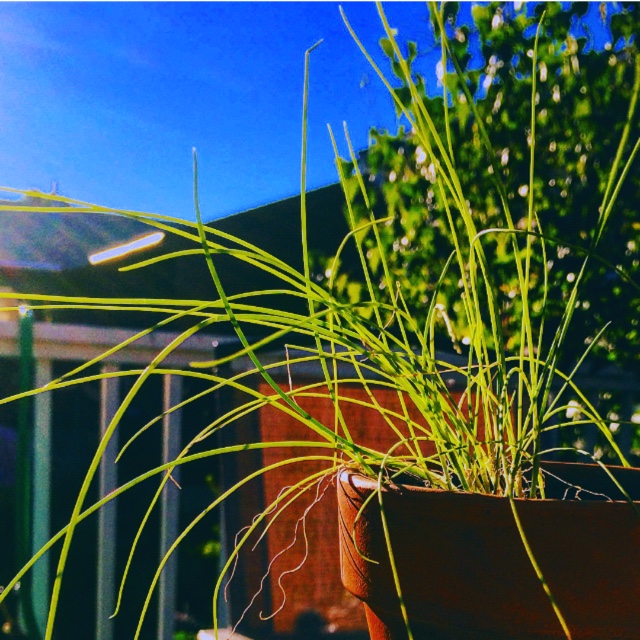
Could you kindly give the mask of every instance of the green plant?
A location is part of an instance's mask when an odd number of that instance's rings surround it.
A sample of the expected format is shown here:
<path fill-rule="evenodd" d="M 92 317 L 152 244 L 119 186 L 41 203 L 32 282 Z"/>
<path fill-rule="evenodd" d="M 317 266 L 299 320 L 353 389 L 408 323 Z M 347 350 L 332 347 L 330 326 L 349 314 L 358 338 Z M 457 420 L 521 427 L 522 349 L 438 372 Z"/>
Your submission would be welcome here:
<path fill-rule="evenodd" d="M 446 83 L 457 117 L 449 118 L 451 142 L 462 188 L 479 228 L 506 227 L 500 198 L 507 197 L 516 229 L 526 225 L 529 184 L 531 61 L 535 17 L 545 10 L 545 27 L 540 34 L 536 91 L 536 169 L 532 186 L 534 203 L 548 239 L 547 264 L 543 264 L 541 251 L 531 257 L 531 282 L 548 277 L 548 287 L 534 287 L 529 294 L 532 310 L 539 312 L 545 289 L 546 348 L 559 324 L 573 278 L 578 273 L 588 241 L 599 215 L 594 203 L 602 198 L 612 160 L 628 115 L 628 107 L 638 75 L 638 43 L 628 37 L 639 30 L 640 6 L 600 5 L 600 17 L 586 23 L 585 12 L 597 10 L 596 5 L 545 3 L 535 5 L 494 2 L 473 7 L 471 19 L 463 20 L 455 2 L 446 5 L 446 27 L 467 82 L 478 115 L 473 114 L 451 65 L 439 69 L 442 83 Z M 392 223 L 380 227 L 380 242 L 393 278 L 401 283 L 408 309 L 419 322 L 426 321 L 427 304 L 454 244 L 448 226 L 441 223 L 444 214 L 441 194 L 433 183 L 433 170 L 418 136 L 403 118 L 398 133 L 372 129 L 370 147 L 357 158 L 366 179 L 368 207 L 350 162 L 344 167 L 355 223 L 367 223 L 371 207 L 377 215 L 393 217 Z M 599 261 L 590 263 L 590 286 L 582 288 L 571 340 L 562 354 L 565 365 L 578 359 L 587 341 L 610 320 L 610 327 L 593 351 L 593 357 L 617 361 L 628 370 L 637 364 L 636 314 L 638 289 L 616 273 L 615 265 L 637 280 L 639 261 L 635 204 L 640 183 L 637 173 L 632 173 L 618 195 L 615 216 L 608 222 L 607 241 L 598 247 Z M 521 314 L 518 279 L 508 234 L 486 236 L 483 242 L 490 269 L 499 286 L 495 292 L 504 325 L 507 349 L 516 348 Z M 407 62 L 437 130 L 444 131 L 447 115 L 442 98 L 428 92 L 424 53 L 430 51 L 427 44 L 408 43 Z M 456 273 L 448 274 L 438 291 L 459 341 L 469 336 Z M 336 290 L 352 301 L 366 299 L 368 292 L 360 269 L 346 258 L 335 281 Z M 394 91 L 400 105 L 411 106 L 412 93 L 388 40 L 382 45 L 395 73 Z M 374 284 L 383 284 L 385 276 L 375 238 L 370 234 L 364 240 Z M 494 162 L 489 162 L 477 123 L 480 119 L 490 131 Z M 596 45 L 592 25 L 611 27 L 612 43 Z M 327 257 L 319 265 L 321 274 L 331 265 Z M 492 171 L 496 170 L 503 192 L 498 191 Z M 457 218 L 458 233 L 464 233 L 462 218 Z"/>
<path fill-rule="evenodd" d="M 380 6 L 386 49 L 393 59 L 394 72 L 403 76 L 405 92 L 402 100 L 359 41 L 343 13 L 347 28 L 389 90 L 433 169 L 432 184 L 442 204 L 441 224 L 447 227 L 453 244 L 419 320 L 410 312 L 405 292 L 392 273 L 380 232 L 388 218 L 376 218 L 368 205 L 367 192 L 346 127 L 345 132 L 358 185 L 370 218 L 357 221 L 347 200 L 352 231 L 346 237 L 331 268 L 328 287 L 321 286 L 312 278 L 306 233 L 306 152 L 307 82 L 305 74 L 301 200 L 303 271 L 298 271 L 264 250 L 203 223 L 199 207 L 197 158 L 194 152 L 194 181 L 196 224 L 156 215 L 109 209 L 56 196 L 82 215 L 120 214 L 192 242 L 194 247 L 135 264 L 127 270 L 198 253 L 206 261 L 218 297 L 209 301 L 174 300 L 84 299 L 35 295 L 21 296 L 46 310 L 74 304 L 77 308 L 141 310 L 163 318 L 136 338 L 178 320 L 188 319 L 192 325 L 142 369 L 109 374 L 135 377 L 135 383 L 120 406 L 95 454 L 68 523 L 16 576 L 15 583 L 50 546 L 62 542 L 46 635 L 51 639 L 65 566 L 77 526 L 107 502 L 144 480 L 161 475 L 160 486 L 139 527 L 142 531 L 174 467 L 199 459 L 237 452 L 275 447 L 287 450 L 311 447 L 313 455 L 293 455 L 248 475 L 220 495 L 180 535 L 157 570 L 140 617 L 139 634 L 158 576 L 170 554 L 199 521 L 233 492 L 264 473 L 310 460 L 323 461 L 324 469 L 286 489 L 256 519 L 240 539 L 218 581 L 213 603 L 214 615 L 222 578 L 251 534 L 263 526 L 262 536 L 292 502 L 343 465 L 352 465 L 382 482 L 405 473 L 441 490 L 492 494 L 508 498 L 529 558 L 568 638 L 570 633 L 535 560 L 518 517 L 514 497 L 541 498 L 546 494 L 540 464 L 543 431 L 576 424 L 561 421 L 570 390 L 584 401 L 583 420 L 596 424 L 623 464 L 627 464 L 603 420 L 572 381 L 589 348 L 564 372 L 558 365 L 580 293 L 623 184 L 640 147 L 640 140 L 629 142 L 640 84 L 636 81 L 625 127 L 606 182 L 596 221 L 552 339 L 545 343 L 548 280 L 545 272 L 534 278 L 534 263 L 547 264 L 546 221 L 537 214 L 534 196 L 537 118 L 534 98 L 530 107 L 531 144 L 526 162 L 529 188 L 524 224 L 517 227 L 497 166 L 492 174 L 503 226 L 482 227 L 468 206 L 461 176 L 464 166 L 456 156 L 451 133 L 452 108 L 445 106 L 444 131 L 436 128 L 426 99 Z M 87 493 L 108 442 L 137 391 L 150 376 L 169 373 L 209 380 L 211 391 L 229 387 L 250 398 L 210 424 L 172 462 L 149 470 L 93 505 L 86 506 Z M 302 427 L 299 440 L 283 442 L 253 442 L 192 453 L 192 448 L 243 416 L 269 405 L 296 419 Z M 236 353 L 214 361 L 195 363 L 189 371 L 163 368 L 163 358 L 191 335 L 219 323 L 230 323 L 242 346 Z M 366 393 L 364 405 L 377 410 L 398 438 L 389 451 L 377 451 L 353 439 L 342 409 L 354 400 L 343 393 L 344 385 L 359 385 Z M 448 312 L 438 292 L 451 277 L 460 282 L 459 305 L 468 333 L 464 366 L 440 358 L 435 347 L 435 326 Z M 443 67 L 451 60 L 459 78 L 444 88 L 477 124 L 475 132 L 491 160 L 496 156 L 454 51 L 445 35 L 445 8 L 430 5 L 436 32 L 442 36 Z M 214 258 L 221 253 L 264 270 L 281 281 L 278 288 L 229 297 L 222 284 Z M 487 255 L 487 243 L 498 239 L 510 254 L 519 312 L 507 325 L 518 324 L 515 334 L 506 335 L 498 300 L 498 286 Z M 333 293 L 345 244 L 354 243 L 359 258 L 366 295 L 355 301 L 344 301 Z M 275 382 L 271 372 L 275 367 L 310 361 L 320 364 L 323 382 L 285 388 Z M 296 402 L 303 397 L 331 399 L 335 411 L 332 424 L 322 424 Z M 260 350 L 284 340 L 302 354 L 268 366 L 260 360 Z M 212 370 L 240 356 L 250 359 L 253 370 L 225 378 Z M 30 394 L 87 381 L 85 370 L 99 358 Z M 266 295 L 306 302 L 306 313 L 262 304 Z M 374 390 L 381 387 L 397 394 L 401 412 L 392 411 L 378 402 Z M 466 380 L 461 400 L 455 401 L 446 382 L 452 371 Z M 376 248 L 381 280 L 374 282 L 365 249 L 365 241 Z M 543 15 L 533 45 L 531 96 L 536 96 L 538 37 L 545 24 Z M 258 393 L 246 379 L 258 373 L 270 391 Z M 349 191 L 344 163 L 337 161 L 340 182 Z M 253 343 L 249 337 L 255 327 L 268 333 Z M 124 585 L 137 542 L 136 538 L 122 580 Z M 353 374 L 341 375 L 339 366 L 348 365 Z M 395 426 L 401 420 L 408 436 Z M 380 283 L 391 295 L 380 295 Z M 304 58 L 307 69 L 312 48 Z M 559 380 L 559 392 L 550 393 Z M 592 344 L 605 332 L 602 327 Z"/>

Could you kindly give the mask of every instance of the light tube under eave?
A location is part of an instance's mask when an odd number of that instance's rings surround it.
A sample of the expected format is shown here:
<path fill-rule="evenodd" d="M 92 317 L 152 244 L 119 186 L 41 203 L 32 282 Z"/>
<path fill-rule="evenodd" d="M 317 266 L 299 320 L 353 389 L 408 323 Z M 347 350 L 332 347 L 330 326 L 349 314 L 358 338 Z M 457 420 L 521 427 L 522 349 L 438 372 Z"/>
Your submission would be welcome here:
<path fill-rule="evenodd" d="M 163 232 L 155 232 L 126 243 L 97 252 L 88 256 L 89 263 L 95 265 L 122 257 L 141 250 L 149 248 L 158 244 L 164 239 L 165 235 Z"/>

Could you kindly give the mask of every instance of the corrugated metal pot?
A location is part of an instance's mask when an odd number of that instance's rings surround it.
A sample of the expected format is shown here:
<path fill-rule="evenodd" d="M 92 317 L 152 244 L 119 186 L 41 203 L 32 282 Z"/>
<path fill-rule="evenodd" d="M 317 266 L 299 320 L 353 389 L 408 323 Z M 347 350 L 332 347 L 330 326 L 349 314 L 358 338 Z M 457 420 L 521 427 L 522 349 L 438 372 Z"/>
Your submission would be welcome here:
<path fill-rule="evenodd" d="M 494 496 L 447 492 L 415 486 L 384 486 L 383 501 L 400 580 L 415 640 L 537 640 L 566 638 L 526 554 L 508 500 Z M 569 626 L 573 640 L 638 640 L 640 636 L 640 517 L 598 465 L 545 463 L 547 493 L 557 499 L 517 500 L 517 510 L 536 559 Z M 371 500 L 356 523 L 356 516 L 365 499 L 376 489 L 376 482 L 349 470 L 343 470 L 338 483 L 341 571 L 343 585 L 364 603 L 372 640 L 406 640 L 407 636 L 394 586 L 382 528 L 377 496 Z M 640 469 L 615 468 L 614 473 L 635 501 L 640 499 Z M 359 553 L 380 563 L 367 562 Z"/>

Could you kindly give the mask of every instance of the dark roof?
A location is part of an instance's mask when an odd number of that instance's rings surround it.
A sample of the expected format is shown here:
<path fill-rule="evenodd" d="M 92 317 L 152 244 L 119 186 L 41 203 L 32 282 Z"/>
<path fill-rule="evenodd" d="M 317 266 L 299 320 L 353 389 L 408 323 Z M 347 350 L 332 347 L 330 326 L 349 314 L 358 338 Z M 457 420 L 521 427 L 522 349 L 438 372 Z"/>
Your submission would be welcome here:
<path fill-rule="evenodd" d="M 143 223 L 112 213 L 77 213 L 66 203 L 30 196 L 17 200 L 0 200 L 1 206 L 16 206 L 16 210 L 0 210 L 0 268 L 23 268 L 50 271 L 58 271 L 87 267 L 89 254 L 126 241 L 149 232 L 149 227 Z M 236 235 L 265 249 L 292 264 L 300 263 L 302 254 L 301 246 L 300 195 L 212 221 L 207 224 L 230 234 Z M 307 193 L 308 221 L 308 232 L 310 247 L 317 250 L 336 249 L 348 229 L 342 215 L 343 195 L 340 186 L 336 184 Z M 22 211 L 17 207 L 36 207 L 69 208 L 69 213 L 55 212 L 47 213 Z"/>
<path fill-rule="evenodd" d="M 78 296 L 210 300 L 218 298 L 205 262 L 201 255 L 161 262 L 150 267 L 129 272 L 118 272 L 119 267 L 140 259 L 142 254 L 96 266 L 88 264 L 89 253 L 149 232 L 149 226 L 114 214 L 101 215 L 70 213 L 30 213 L 22 211 L 0 211 L 0 278 L 18 292 Z M 300 195 L 210 222 L 210 226 L 248 241 L 268 251 L 298 269 L 302 269 Z M 344 199 L 340 186 L 335 184 L 307 193 L 309 250 L 332 255 L 348 231 L 343 213 Z M 278 286 L 274 278 L 229 256 L 217 255 L 214 259 L 228 295 Z M 56 312 L 54 319 L 67 322 L 86 322 L 126 326 L 149 325 L 149 316 L 141 319 L 140 314 L 117 319 L 92 312 L 76 319 L 76 312 Z M 145 252 L 144 257 L 196 247 L 193 243 L 168 233 L 161 245 Z"/>
<path fill-rule="evenodd" d="M 21 269 L 33 269 L 43 271 L 62 271 L 88 265 L 88 256 L 97 251 L 132 239 L 148 232 L 148 227 L 137 221 L 113 214 L 85 214 L 73 213 L 72 207 L 60 202 L 30 196 L 17 200 L 0 200 L 0 206 L 38 206 L 70 209 L 68 213 L 41 213 L 16 210 L 0 210 L 0 268 Z"/>
<path fill-rule="evenodd" d="M 210 225 L 220 230 L 240 237 L 266 250 L 292 265 L 298 267 L 302 266 L 301 222 L 300 215 L 301 197 L 299 195 L 210 222 Z M 344 194 L 339 184 L 333 184 L 307 193 L 307 232 L 310 250 L 331 254 L 336 250 L 347 233 L 348 228 L 343 211 L 345 204 Z"/>

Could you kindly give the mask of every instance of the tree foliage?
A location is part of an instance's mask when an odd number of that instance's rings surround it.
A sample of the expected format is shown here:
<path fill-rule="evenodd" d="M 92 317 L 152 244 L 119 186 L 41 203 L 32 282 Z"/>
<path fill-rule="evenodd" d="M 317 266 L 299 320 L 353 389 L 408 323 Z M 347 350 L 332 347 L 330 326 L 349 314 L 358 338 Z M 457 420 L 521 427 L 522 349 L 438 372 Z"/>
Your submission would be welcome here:
<path fill-rule="evenodd" d="M 540 311 L 545 294 L 545 342 L 551 341 L 572 283 L 595 234 L 599 208 L 624 125 L 632 117 L 627 153 L 639 137 L 638 113 L 629 112 L 634 83 L 640 82 L 640 60 L 636 35 L 640 21 L 640 5 L 631 2 L 619 5 L 576 3 L 565 9 L 559 3 L 539 3 L 533 7 L 504 2 L 474 7 L 472 24 L 460 24 L 456 3 L 445 4 L 447 35 L 455 55 L 467 78 L 467 86 L 490 138 L 494 157 L 485 152 L 479 126 L 452 66 L 440 73 L 440 84 L 446 86 L 447 106 L 442 97 L 427 97 L 424 78 L 415 70 L 419 44 L 407 43 L 406 55 L 441 138 L 447 140 L 445 121 L 448 112 L 451 148 L 473 216 L 481 229 L 502 229 L 505 225 L 498 183 L 502 183 L 516 227 L 522 230 L 527 214 L 531 133 L 532 63 L 535 30 L 544 10 L 537 65 L 534 206 L 540 225 L 536 231 L 547 237 L 546 253 L 538 250 L 529 295 Z M 453 245 L 440 195 L 433 187 L 433 169 L 411 132 L 401 125 L 396 133 L 375 129 L 371 133 L 372 144 L 357 160 L 365 179 L 369 204 L 376 217 L 391 218 L 379 227 L 389 266 L 411 312 L 421 321 Z M 574 360 L 604 324 L 612 323 L 594 351 L 601 356 L 627 364 L 639 361 L 640 281 L 640 171 L 633 164 L 596 257 L 590 264 L 591 275 L 578 302 L 567 358 Z M 508 350 L 518 343 L 519 294 L 510 234 L 495 232 L 482 237 L 499 297 Z M 449 271 L 438 294 L 443 312 L 442 327 L 464 344 L 466 327 L 462 324 L 460 274 Z M 333 286 L 353 302 L 365 297 L 362 272 L 344 260 Z M 351 162 L 341 161 L 357 225 L 367 224 L 370 215 Z M 374 281 L 383 282 L 382 264 L 370 227 L 363 240 Z M 589 31 L 595 9 L 613 41 L 598 50 Z M 394 89 L 402 102 L 411 110 L 411 97 L 406 84 Z M 388 42 L 380 43 L 398 77 L 398 63 Z"/>

